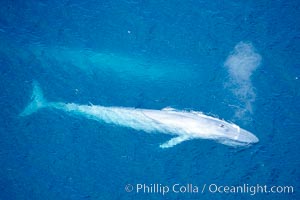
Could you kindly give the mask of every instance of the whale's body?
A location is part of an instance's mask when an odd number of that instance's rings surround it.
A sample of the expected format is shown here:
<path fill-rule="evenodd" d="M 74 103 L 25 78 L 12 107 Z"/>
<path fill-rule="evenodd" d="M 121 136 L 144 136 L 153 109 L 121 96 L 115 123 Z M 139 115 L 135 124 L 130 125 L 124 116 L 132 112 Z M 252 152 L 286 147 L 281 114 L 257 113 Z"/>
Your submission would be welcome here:
<path fill-rule="evenodd" d="M 32 101 L 20 115 L 23 116 L 29 115 L 41 108 L 58 109 L 69 113 L 86 117 L 95 120 L 143 131 L 150 133 L 162 133 L 176 136 L 170 140 L 159 146 L 162 148 L 168 148 L 187 140 L 196 139 L 206 139 L 215 140 L 223 144 L 231 146 L 245 146 L 258 142 L 258 138 L 251 133 L 234 124 L 206 115 L 200 112 L 190 111 L 181 111 L 170 108 L 166 108 L 161 110 L 141 109 L 121 107 L 108 107 L 92 105 L 79 105 L 74 103 L 48 102 L 44 99 L 43 94 L 38 84 L 35 81 L 32 98 Z"/>

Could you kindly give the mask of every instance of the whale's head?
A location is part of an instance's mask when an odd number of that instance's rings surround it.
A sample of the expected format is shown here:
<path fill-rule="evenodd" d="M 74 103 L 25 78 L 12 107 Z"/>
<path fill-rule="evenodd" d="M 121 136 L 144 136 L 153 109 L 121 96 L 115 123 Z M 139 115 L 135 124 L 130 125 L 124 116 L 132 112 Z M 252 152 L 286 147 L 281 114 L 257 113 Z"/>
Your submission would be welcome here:
<path fill-rule="evenodd" d="M 220 120 L 218 123 L 217 134 L 219 137 L 218 141 L 223 144 L 230 146 L 247 146 L 258 142 L 259 140 L 255 135 L 248 131 L 243 129 L 238 126 L 234 124 L 230 123 Z"/>
<path fill-rule="evenodd" d="M 253 134 L 252 133 L 241 128 L 235 124 L 226 121 L 221 119 L 205 115 L 203 113 L 195 112 L 192 113 L 199 117 L 197 118 L 196 118 L 198 126 L 197 126 L 193 129 L 195 133 L 194 137 L 197 138 L 204 138 L 208 139 L 215 140 L 223 144 L 230 146 L 247 146 L 258 142 L 259 141 L 257 137 Z"/>

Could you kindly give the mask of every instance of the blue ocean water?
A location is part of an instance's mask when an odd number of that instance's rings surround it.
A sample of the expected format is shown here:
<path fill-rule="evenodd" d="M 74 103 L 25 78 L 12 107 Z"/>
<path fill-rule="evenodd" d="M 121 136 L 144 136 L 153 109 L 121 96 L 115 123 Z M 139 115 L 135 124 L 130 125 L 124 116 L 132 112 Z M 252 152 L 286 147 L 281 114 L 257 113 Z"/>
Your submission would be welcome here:
<path fill-rule="evenodd" d="M 300 43 L 299 1 L 198 1 L 194 0 L 178 1 L 147 1 L 133 0 L 111 1 L 80 1 L 76 0 L 50 1 L 21 1 L 1 0 L 0 5 L 0 99 L 1 116 L 0 127 L 0 199 L 219 199 L 300 199 L 299 120 Z M 208 140 L 189 140 L 169 149 L 162 149 L 158 146 L 172 137 L 164 134 L 151 134 L 114 125 L 102 123 L 51 109 L 44 109 L 25 117 L 18 116 L 30 101 L 33 80 L 39 82 L 48 100 L 81 104 L 159 109 L 170 106 L 180 110 L 195 110 L 233 122 L 255 134 L 261 141 L 247 148 L 233 148 Z M 214 184 L 220 186 L 236 186 L 240 185 L 293 186 L 293 192 L 262 193 L 209 192 L 208 187 Z M 199 187 L 199 192 L 169 192 L 164 195 L 160 192 L 136 191 L 137 184 L 155 185 L 172 187 L 176 183 L 183 185 L 192 184 Z M 127 192 L 125 186 L 132 184 L 133 191 Z"/>

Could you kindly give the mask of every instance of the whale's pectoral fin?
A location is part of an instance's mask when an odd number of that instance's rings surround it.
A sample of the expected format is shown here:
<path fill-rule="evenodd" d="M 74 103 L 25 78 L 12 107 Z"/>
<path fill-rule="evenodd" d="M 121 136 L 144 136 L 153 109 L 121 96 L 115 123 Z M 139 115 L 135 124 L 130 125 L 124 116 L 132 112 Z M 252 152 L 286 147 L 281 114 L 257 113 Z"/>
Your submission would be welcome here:
<path fill-rule="evenodd" d="M 189 140 L 189 137 L 187 136 L 179 136 L 174 138 L 173 138 L 166 142 L 160 145 L 160 148 L 169 148 L 174 146 L 184 141 Z"/>

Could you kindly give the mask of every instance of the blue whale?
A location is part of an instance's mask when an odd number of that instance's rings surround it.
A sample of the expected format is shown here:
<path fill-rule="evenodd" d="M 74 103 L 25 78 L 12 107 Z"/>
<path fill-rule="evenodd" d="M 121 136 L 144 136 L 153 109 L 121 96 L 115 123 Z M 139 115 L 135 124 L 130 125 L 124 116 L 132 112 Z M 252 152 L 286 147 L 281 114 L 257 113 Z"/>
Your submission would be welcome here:
<path fill-rule="evenodd" d="M 168 141 L 160 145 L 161 148 L 169 148 L 188 140 L 197 139 L 204 139 L 213 140 L 228 146 L 248 146 L 259 141 L 257 137 L 250 132 L 245 130 L 234 124 L 214 117 L 208 116 L 200 112 L 192 111 L 181 111 L 168 107 L 161 110 L 141 109 L 126 107 L 107 107 L 95 105 L 81 105 L 73 103 L 53 102 L 49 102 L 44 98 L 42 90 L 37 82 L 33 82 L 33 93 L 31 99 L 32 100 L 20 115 L 21 116 L 27 116 L 41 109 L 56 109 L 75 115 L 79 115 L 96 121 L 108 123 L 143 131 L 149 133 L 160 133 L 172 135 L 174 137 Z"/>

